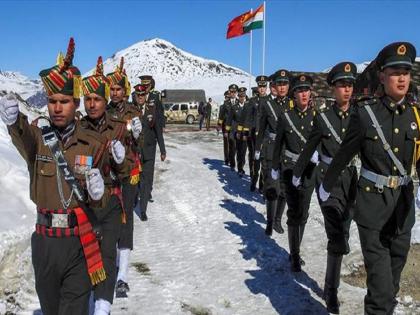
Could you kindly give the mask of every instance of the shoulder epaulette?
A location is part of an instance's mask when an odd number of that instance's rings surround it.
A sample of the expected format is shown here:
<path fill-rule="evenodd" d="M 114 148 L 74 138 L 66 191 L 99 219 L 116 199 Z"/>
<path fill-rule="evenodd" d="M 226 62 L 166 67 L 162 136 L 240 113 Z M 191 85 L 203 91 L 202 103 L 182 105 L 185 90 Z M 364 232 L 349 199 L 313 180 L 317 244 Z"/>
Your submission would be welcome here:
<path fill-rule="evenodd" d="M 356 102 L 357 106 L 362 107 L 368 105 L 373 105 L 377 103 L 378 101 L 378 99 L 376 97 L 372 96 L 363 96 L 357 99 L 356 98 Z"/>

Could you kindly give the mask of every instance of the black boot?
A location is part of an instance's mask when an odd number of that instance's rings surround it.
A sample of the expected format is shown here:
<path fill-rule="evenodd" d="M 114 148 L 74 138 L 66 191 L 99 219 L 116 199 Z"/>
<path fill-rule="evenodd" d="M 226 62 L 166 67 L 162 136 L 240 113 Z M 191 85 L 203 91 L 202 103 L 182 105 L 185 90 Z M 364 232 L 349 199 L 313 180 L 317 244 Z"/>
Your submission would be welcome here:
<path fill-rule="evenodd" d="M 285 208 L 286 202 L 284 198 L 281 198 L 281 199 L 277 201 L 277 209 L 274 221 L 274 223 L 273 227 L 276 232 L 280 234 L 284 234 L 284 230 L 281 223 L 283 213 Z"/>
<path fill-rule="evenodd" d="M 116 298 L 126 298 L 128 297 L 127 293 L 130 289 L 127 283 L 121 280 L 119 280 L 117 281 L 116 290 Z"/>
<path fill-rule="evenodd" d="M 339 308 L 340 304 L 338 299 L 337 292 L 340 282 L 340 275 L 342 259 L 343 255 L 336 256 L 328 254 L 327 259 L 327 266 L 325 279 L 324 292 L 324 299 L 326 303 L 328 311 L 333 314 L 339 314 Z"/>
<path fill-rule="evenodd" d="M 300 272 L 301 270 L 300 255 L 299 256 L 300 251 L 299 234 L 299 227 L 297 226 L 288 226 L 288 235 L 289 247 L 290 255 L 289 257 L 291 265 L 291 271 L 294 272 Z"/>
<path fill-rule="evenodd" d="M 270 236 L 272 235 L 273 227 L 273 223 L 277 202 L 276 200 L 272 200 L 272 201 L 267 200 L 266 202 L 267 214 L 267 224 L 265 232 L 266 235 Z"/>
<path fill-rule="evenodd" d="M 147 221 L 148 219 L 147 214 L 145 212 L 141 212 L 140 215 L 140 220 L 143 221 Z"/>
<path fill-rule="evenodd" d="M 252 180 L 250 187 L 250 191 L 253 192 L 256 190 L 256 183 Z"/>
<path fill-rule="evenodd" d="M 306 224 L 304 224 L 299 226 L 299 245 L 300 247 L 303 237 Z M 305 266 L 305 261 L 301 258 L 300 257 L 300 262 L 302 266 Z"/>

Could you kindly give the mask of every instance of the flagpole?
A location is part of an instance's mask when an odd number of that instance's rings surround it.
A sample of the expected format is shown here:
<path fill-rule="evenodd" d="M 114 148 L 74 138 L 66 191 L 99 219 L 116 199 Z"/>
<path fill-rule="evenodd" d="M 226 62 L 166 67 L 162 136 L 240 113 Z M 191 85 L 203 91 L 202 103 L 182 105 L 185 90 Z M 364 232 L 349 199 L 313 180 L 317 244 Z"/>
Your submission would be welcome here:
<path fill-rule="evenodd" d="M 265 44 L 266 26 L 266 3 L 264 0 L 263 5 L 263 43 L 262 60 L 262 74 L 265 75 Z"/>
<path fill-rule="evenodd" d="M 248 95 L 250 95 L 252 96 L 251 86 L 252 76 L 252 52 L 253 32 L 251 28 L 250 33 L 250 52 L 249 57 L 250 55 L 249 64 L 249 84 Z M 253 11 L 253 10 L 251 7 L 251 15 Z"/>

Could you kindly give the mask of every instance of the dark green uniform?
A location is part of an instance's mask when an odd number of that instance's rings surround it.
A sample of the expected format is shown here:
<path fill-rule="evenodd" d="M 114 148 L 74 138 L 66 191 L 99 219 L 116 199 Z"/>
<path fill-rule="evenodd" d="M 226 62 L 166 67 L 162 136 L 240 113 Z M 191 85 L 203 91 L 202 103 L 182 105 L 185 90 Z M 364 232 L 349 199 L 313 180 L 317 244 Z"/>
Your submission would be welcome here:
<path fill-rule="evenodd" d="M 229 149 L 228 134 L 226 130 L 226 122 L 229 104 L 227 100 L 225 100 L 223 104 L 219 106 L 218 124 L 221 128 L 223 139 L 224 159 L 225 165 L 229 165 Z"/>
<path fill-rule="evenodd" d="M 274 98 L 270 96 L 259 104 L 258 119 L 258 133 L 256 143 L 256 151 L 261 151 L 261 162 L 264 186 L 264 194 L 266 198 L 267 216 L 267 226 L 266 233 L 270 235 L 273 224 L 281 226 L 281 219 L 285 208 L 286 202 L 284 187 L 278 180 L 273 180 L 271 176 L 271 170 L 273 167 L 274 149 L 277 132 L 277 125 L 279 117 L 292 102 L 288 97 L 272 99 Z M 277 192 L 273 194 L 272 192 Z"/>
<path fill-rule="evenodd" d="M 237 149 L 236 145 L 235 130 L 232 130 L 230 125 L 229 127 L 228 122 L 229 117 L 231 117 L 233 108 L 237 105 L 238 101 L 236 98 L 233 98 L 228 100 L 226 108 L 226 115 L 227 119 L 226 124 L 226 136 L 228 140 L 229 152 L 229 164 L 231 169 L 234 170 L 236 167 L 236 160 L 235 160 Z"/>

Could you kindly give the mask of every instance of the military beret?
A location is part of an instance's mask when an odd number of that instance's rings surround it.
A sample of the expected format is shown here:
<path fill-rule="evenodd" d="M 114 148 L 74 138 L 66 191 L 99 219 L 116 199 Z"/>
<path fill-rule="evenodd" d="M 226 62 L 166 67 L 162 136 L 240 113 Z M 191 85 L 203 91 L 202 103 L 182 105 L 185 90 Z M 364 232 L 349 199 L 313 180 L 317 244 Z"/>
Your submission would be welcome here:
<path fill-rule="evenodd" d="M 230 85 L 229 85 L 228 89 L 232 91 L 236 91 L 235 92 L 238 90 L 238 86 L 236 84 L 232 84 Z"/>
<path fill-rule="evenodd" d="M 351 62 L 341 62 L 333 67 L 329 72 L 327 78 L 327 82 L 329 85 L 333 85 L 336 81 L 343 80 L 354 82 L 356 79 L 357 72 L 357 68 L 355 64 Z"/>
<path fill-rule="evenodd" d="M 307 75 L 300 75 L 292 78 L 291 83 L 291 91 L 293 91 L 298 88 L 312 88 L 313 80 L 311 76 Z"/>
<path fill-rule="evenodd" d="M 416 49 L 411 43 L 407 42 L 396 42 L 391 44 L 390 44 L 381 50 L 376 58 L 376 62 L 379 69 L 382 70 L 387 67 L 402 67 L 406 68 L 411 69 L 416 57 Z"/>
<path fill-rule="evenodd" d="M 289 82 L 290 73 L 286 70 L 285 69 L 281 69 L 277 71 L 271 76 L 272 78 L 272 82 L 276 83 L 285 82 Z"/>
<path fill-rule="evenodd" d="M 266 86 L 269 80 L 269 78 L 268 77 L 264 75 L 261 75 L 256 77 L 256 82 L 258 86 Z"/>

